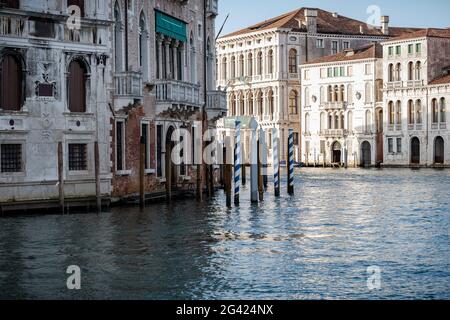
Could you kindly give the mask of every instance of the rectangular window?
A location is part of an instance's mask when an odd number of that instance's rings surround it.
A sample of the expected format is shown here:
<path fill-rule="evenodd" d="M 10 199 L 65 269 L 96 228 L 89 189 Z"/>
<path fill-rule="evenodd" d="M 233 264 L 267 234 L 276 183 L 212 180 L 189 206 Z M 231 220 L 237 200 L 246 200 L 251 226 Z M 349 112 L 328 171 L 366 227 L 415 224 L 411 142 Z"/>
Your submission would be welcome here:
<path fill-rule="evenodd" d="M 336 41 L 332 41 L 332 53 L 333 55 L 338 53 L 338 42 Z"/>
<path fill-rule="evenodd" d="M 397 153 L 401 153 L 402 151 L 402 140 L 401 138 L 397 138 L 396 142 L 397 152 Z"/>
<path fill-rule="evenodd" d="M 1 144 L 0 154 L 1 172 L 4 173 L 14 173 L 22 171 L 22 144 Z"/>
<path fill-rule="evenodd" d="M 163 163 L 162 154 L 162 141 L 163 127 L 162 125 L 158 125 L 157 128 L 157 135 L 156 139 L 157 144 L 156 148 L 157 150 L 157 175 L 158 177 L 162 177 L 162 161 Z"/>
<path fill-rule="evenodd" d="M 408 47 L 408 54 L 411 54 L 409 55 L 413 54 L 414 47 L 413 44 L 409 44 Z"/>
<path fill-rule="evenodd" d="M 419 43 L 417 44 L 416 45 L 416 53 L 421 53 L 421 44 Z"/>
<path fill-rule="evenodd" d="M 85 144 L 69 144 L 69 171 L 86 171 L 87 169 L 87 145 Z"/>
<path fill-rule="evenodd" d="M 333 76 L 333 69 L 332 68 L 328 68 L 327 74 L 328 72 L 328 78 L 334 77 Z"/>
<path fill-rule="evenodd" d="M 121 171 L 125 170 L 124 161 L 124 147 L 125 143 L 124 138 L 125 138 L 124 129 L 124 121 L 117 121 L 116 124 L 116 169 L 117 171 Z"/>
<path fill-rule="evenodd" d="M 299 134 L 298 132 L 294 132 L 293 135 L 293 142 L 295 146 L 298 146 L 299 144 Z"/>
<path fill-rule="evenodd" d="M 388 54 L 389 56 L 393 56 L 394 49 L 392 46 L 388 48 Z"/>
<path fill-rule="evenodd" d="M 393 140 L 392 138 L 388 138 L 388 153 L 392 154 L 393 152 L 394 154 L 393 145 Z"/>
<path fill-rule="evenodd" d="M 343 43 L 343 49 L 349 49 L 350 45 L 349 42 L 345 41 Z"/>
<path fill-rule="evenodd" d="M 320 75 L 322 79 L 327 77 L 327 70 L 325 68 L 321 68 L 320 71 Z"/>
<path fill-rule="evenodd" d="M 352 66 L 348 66 L 347 71 L 347 76 L 352 76 L 353 74 L 353 67 Z"/>
<path fill-rule="evenodd" d="M 309 74 L 309 70 L 305 70 L 304 74 L 304 78 L 305 80 L 309 80 L 310 78 Z"/>
<path fill-rule="evenodd" d="M 148 136 L 149 138 L 149 127 L 148 123 L 142 123 L 141 126 L 141 136 L 143 140 L 145 147 L 145 169 L 150 169 L 150 146 Z"/>
<path fill-rule="evenodd" d="M 372 73 L 372 69 L 370 64 L 366 64 L 365 67 L 365 74 L 367 75 L 371 75 Z"/>
<path fill-rule="evenodd" d="M 396 46 L 396 55 L 401 55 L 401 46 Z"/>
<path fill-rule="evenodd" d="M 335 67 L 334 70 L 334 77 L 339 77 L 339 69 L 340 71 L 339 67 Z"/>
<path fill-rule="evenodd" d="M 345 67 L 340 67 L 340 75 L 341 77 L 345 76 Z"/>
<path fill-rule="evenodd" d="M 322 140 L 320 142 L 320 152 L 321 154 L 325 154 L 325 142 L 326 141 Z"/>
<path fill-rule="evenodd" d="M 324 40 L 322 39 L 318 39 L 317 38 L 316 43 L 317 48 L 324 48 Z"/>

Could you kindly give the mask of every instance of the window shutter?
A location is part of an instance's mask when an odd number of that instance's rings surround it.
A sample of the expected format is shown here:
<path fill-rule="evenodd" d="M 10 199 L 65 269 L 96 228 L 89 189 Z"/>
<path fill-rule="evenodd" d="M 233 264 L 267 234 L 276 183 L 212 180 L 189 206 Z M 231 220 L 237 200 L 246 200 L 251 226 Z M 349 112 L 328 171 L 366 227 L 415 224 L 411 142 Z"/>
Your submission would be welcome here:
<path fill-rule="evenodd" d="M 19 63 L 15 57 L 11 55 L 5 55 L 2 62 L 1 85 L 1 104 L 0 108 L 5 110 L 18 111 L 21 109 L 22 91 L 22 69 Z"/>
<path fill-rule="evenodd" d="M 86 112 L 86 88 L 85 71 L 80 62 L 76 61 L 72 61 L 69 68 L 69 80 L 68 78 L 69 86 L 68 84 L 69 92 L 69 110 L 72 112 Z"/>

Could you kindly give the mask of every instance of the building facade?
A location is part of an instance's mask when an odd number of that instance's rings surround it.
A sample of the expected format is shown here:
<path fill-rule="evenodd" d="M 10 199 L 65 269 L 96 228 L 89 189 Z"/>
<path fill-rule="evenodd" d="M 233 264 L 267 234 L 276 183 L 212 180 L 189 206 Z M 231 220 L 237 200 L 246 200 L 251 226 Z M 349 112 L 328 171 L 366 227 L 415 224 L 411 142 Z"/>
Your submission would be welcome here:
<path fill-rule="evenodd" d="M 381 91 L 383 86 L 382 75 L 382 49 L 380 44 L 371 44 L 358 49 L 347 49 L 339 54 L 321 58 L 301 66 L 302 86 L 303 97 L 302 102 L 303 109 L 302 116 L 302 162 L 309 166 L 323 165 L 328 166 L 334 165 L 363 166 L 371 166 L 383 160 L 383 133 L 382 116 L 383 104 Z"/>
<path fill-rule="evenodd" d="M 450 166 L 449 132 L 447 122 L 449 116 L 447 108 L 449 98 L 450 34 L 449 29 L 424 29 L 406 36 L 397 37 L 383 43 L 383 70 L 385 82 L 384 95 L 384 128 L 385 132 L 384 145 L 384 164 L 391 166 Z"/>
<path fill-rule="evenodd" d="M 109 196 L 111 180 L 109 157 L 109 110 L 107 98 L 107 90 L 111 81 L 108 68 L 110 54 L 108 45 L 110 24 L 108 3 L 104 1 L 52 1 L 42 2 L 29 0 L 3 2 L 0 12 L 0 148 L 0 203 L 12 203 L 35 200 L 57 200 L 59 196 L 59 180 L 64 180 L 64 194 L 67 199 L 88 197 L 96 194 L 95 155 L 95 142 L 99 147 L 100 193 Z M 81 21 L 80 28 L 72 27 L 71 12 L 68 7 L 74 4 L 80 6 Z M 61 149 L 61 166 L 58 165 L 58 144 Z"/>
<path fill-rule="evenodd" d="M 378 42 L 400 34 L 412 32 L 412 29 L 389 27 L 389 17 L 382 17 L 382 27 L 372 27 L 362 22 L 319 9 L 302 8 L 219 38 L 217 44 L 217 64 L 218 86 L 227 89 L 228 107 L 228 119 L 217 123 L 222 135 L 232 135 L 232 128 L 226 124 L 236 117 L 255 117 L 261 126 L 267 130 L 267 138 L 270 142 L 270 128 L 276 128 L 280 131 L 281 157 L 285 161 L 288 129 L 294 129 L 295 155 L 297 161 L 301 160 L 301 116 L 302 112 L 301 101 L 303 94 L 301 90 L 301 79 L 298 66 L 320 57 L 339 53 L 346 49 L 359 47 L 375 41 Z M 243 131 L 244 155 L 248 155 L 250 132 Z"/>

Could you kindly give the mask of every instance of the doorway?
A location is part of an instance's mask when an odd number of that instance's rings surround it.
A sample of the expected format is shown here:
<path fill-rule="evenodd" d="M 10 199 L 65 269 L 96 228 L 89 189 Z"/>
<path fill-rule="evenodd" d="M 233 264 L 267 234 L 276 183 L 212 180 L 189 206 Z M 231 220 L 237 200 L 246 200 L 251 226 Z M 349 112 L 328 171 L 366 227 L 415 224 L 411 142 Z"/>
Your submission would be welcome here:
<path fill-rule="evenodd" d="M 413 137 L 411 141 L 411 164 L 420 164 L 420 141 L 417 137 Z"/>
<path fill-rule="evenodd" d="M 370 167 L 371 165 L 371 146 L 369 142 L 368 141 L 364 141 L 361 146 L 361 164 L 360 162 L 361 167 Z"/>
<path fill-rule="evenodd" d="M 342 148 L 340 143 L 336 141 L 332 146 L 332 163 L 334 163 L 341 164 L 342 154 Z"/>
<path fill-rule="evenodd" d="M 441 136 L 437 136 L 439 137 L 436 137 L 434 145 L 434 163 L 437 164 L 444 164 L 444 140 Z"/>

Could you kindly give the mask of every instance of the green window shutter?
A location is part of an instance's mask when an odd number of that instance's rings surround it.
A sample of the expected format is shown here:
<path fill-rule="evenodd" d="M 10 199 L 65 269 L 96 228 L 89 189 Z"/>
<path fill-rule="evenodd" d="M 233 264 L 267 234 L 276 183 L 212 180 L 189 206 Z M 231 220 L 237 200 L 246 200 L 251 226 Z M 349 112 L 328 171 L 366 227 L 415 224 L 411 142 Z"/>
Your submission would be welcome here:
<path fill-rule="evenodd" d="M 168 15 L 162 12 L 155 10 L 156 22 L 156 32 L 161 33 L 169 37 L 179 40 L 183 42 L 187 42 L 187 32 L 186 23 L 178 19 Z"/>

